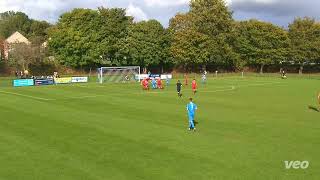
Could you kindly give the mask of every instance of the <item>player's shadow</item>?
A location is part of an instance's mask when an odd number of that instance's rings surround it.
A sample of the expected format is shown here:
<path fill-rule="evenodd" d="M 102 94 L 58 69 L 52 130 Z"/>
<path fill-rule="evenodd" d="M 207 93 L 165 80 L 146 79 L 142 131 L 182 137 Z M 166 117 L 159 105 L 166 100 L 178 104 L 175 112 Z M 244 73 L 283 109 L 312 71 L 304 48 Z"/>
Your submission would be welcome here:
<path fill-rule="evenodd" d="M 194 120 L 194 125 L 198 125 L 200 123 Z"/>
<path fill-rule="evenodd" d="M 307 107 L 311 110 L 318 112 L 320 112 L 318 108 L 310 105 Z"/>

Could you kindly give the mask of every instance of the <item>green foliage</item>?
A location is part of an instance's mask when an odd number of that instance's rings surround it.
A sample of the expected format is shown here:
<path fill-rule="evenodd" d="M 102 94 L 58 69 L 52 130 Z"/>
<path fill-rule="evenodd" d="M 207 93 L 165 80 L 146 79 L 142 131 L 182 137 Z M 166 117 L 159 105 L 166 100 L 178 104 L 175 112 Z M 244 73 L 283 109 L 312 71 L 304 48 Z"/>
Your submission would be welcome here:
<path fill-rule="evenodd" d="M 162 25 L 156 20 L 152 20 L 148 21 L 144 21 L 137 23 L 131 25 L 126 43 L 124 45 L 127 49 L 126 53 L 127 53 L 128 57 L 130 60 L 130 64 L 134 64 L 142 66 L 158 65 L 159 64 L 165 63 L 168 57 L 167 56 L 166 32 Z"/>
<path fill-rule="evenodd" d="M 47 29 L 51 26 L 48 22 L 42 21 L 37 21 L 29 18 L 25 13 L 19 12 L 7 11 L 9 12 L 0 13 L 0 37 L 7 38 L 15 32 L 18 31 L 25 36 L 32 42 L 35 44 L 42 44 L 43 42 L 47 40 Z"/>
<path fill-rule="evenodd" d="M 290 48 L 290 50 L 289 59 L 301 65 L 300 73 L 302 73 L 302 67 L 305 63 L 316 62 L 320 62 L 320 23 L 315 22 L 315 20 L 310 18 L 296 18 L 293 23 L 289 25 Z"/>
<path fill-rule="evenodd" d="M 17 31 L 18 31 L 24 35 L 26 36 L 29 32 L 30 31 L 31 21 L 26 14 L 25 14 L 21 12 L 17 12 L 9 11 L 10 12 L 5 12 L 0 14 L 0 33 L 3 37 L 7 38 L 12 34 Z"/>
<path fill-rule="evenodd" d="M 47 59 L 45 59 L 41 61 L 32 63 L 29 65 L 29 69 L 31 74 L 37 76 L 48 75 L 52 75 L 54 71 L 55 72 L 61 70 L 63 67 L 57 63 L 46 58 Z"/>
<path fill-rule="evenodd" d="M 273 24 L 254 20 L 236 22 L 232 17 L 232 13 L 226 5 L 224 0 L 190 0 L 190 10 L 186 13 L 179 13 L 170 20 L 169 28 L 165 28 L 156 20 L 143 21 L 134 23 L 132 17 L 126 15 L 125 9 L 117 8 L 107 8 L 101 7 L 97 10 L 87 9 L 75 9 L 69 12 L 62 14 L 57 24 L 53 26 L 47 22 L 30 19 L 25 13 L 12 11 L 0 13 L 0 39 L 5 39 L 17 30 L 28 38 L 34 46 L 38 46 L 49 39 L 49 47 L 50 53 L 45 56 L 54 55 L 60 64 L 70 67 L 77 68 L 103 66 L 138 65 L 146 67 L 183 66 L 203 67 L 207 65 L 227 67 L 234 70 L 241 70 L 248 65 L 260 65 L 262 73 L 264 65 L 279 64 L 286 62 L 300 64 L 301 72 L 305 64 L 320 63 L 320 23 L 310 18 L 298 18 L 290 25 L 288 31 Z M 4 45 L 0 44 L 0 50 Z"/>
<path fill-rule="evenodd" d="M 126 38 L 128 31 L 128 27 L 132 21 L 131 17 L 126 16 L 124 9 L 113 9 L 99 8 L 99 10 L 81 9 L 76 9 L 71 12 L 63 14 L 56 26 L 49 31 L 50 37 L 51 39 L 49 43 L 50 48 L 55 54 L 60 62 L 65 65 L 75 67 L 79 67 L 98 64 L 101 65 L 114 65 L 112 64 L 120 65 L 124 55 L 119 54 L 123 40 Z"/>
<path fill-rule="evenodd" d="M 173 56 L 175 59 L 175 63 L 178 64 L 190 65 L 195 64 L 200 64 L 205 62 L 210 59 L 209 58 L 210 54 L 208 51 L 209 47 L 211 44 L 210 38 L 207 36 L 194 30 L 190 29 L 191 30 L 185 30 L 175 33 L 173 40 L 173 42 L 171 48 L 171 52 Z"/>
<path fill-rule="evenodd" d="M 233 45 L 235 49 L 240 56 L 241 60 L 248 64 L 256 64 L 261 65 L 261 72 L 263 72 L 263 66 L 271 64 L 278 64 L 287 59 L 287 52 L 289 44 L 289 41 L 287 32 L 281 28 L 269 23 L 262 22 L 257 20 L 250 20 L 237 23 L 235 28 L 235 32 L 233 35 L 235 40 Z"/>
<path fill-rule="evenodd" d="M 98 42 L 98 36 L 96 32 L 98 25 L 93 24 L 98 21 L 98 14 L 96 11 L 87 9 L 76 9 L 71 12 L 66 13 L 61 16 L 56 26 L 49 30 L 49 34 L 50 38 L 49 45 L 57 59 L 63 64 L 73 67 L 77 67 L 89 64 L 92 59 L 99 59 L 99 52 L 97 52 L 97 44 L 93 41 L 95 35 L 97 36 L 95 40 Z"/>
<path fill-rule="evenodd" d="M 108 65 L 117 65 L 126 64 L 123 62 L 126 58 L 126 54 L 122 54 L 120 50 L 124 47 L 122 47 L 123 43 L 127 37 L 129 28 L 133 21 L 133 18 L 126 15 L 125 9 L 115 8 L 110 9 L 104 8 L 99 8 L 99 18 L 100 20 L 98 34 L 100 36 L 98 45 L 100 46 L 100 53 L 102 56 L 102 63 Z"/>
<path fill-rule="evenodd" d="M 172 41 L 171 52 L 176 64 L 193 65 L 203 65 L 210 64 L 223 65 L 227 64 L 231 66 L 237 66 L 233 63 L 237 61 L 237 57 L 229 43 L 230 39 L 230 33 L 232 29 L 232 24 L 233 20 L 230 12 L 222 0 L 193 0 L 190 4 L 190 11 L 185 14 L 177 14 L 170 22 L 170 26 L 169 28 L 172 35 Z"/>
<path fill-rule="evenodd" d="M 31 42 L 39 45 L 47 41 L 48 39 L 48 30 L 51 26 L 48 22 L 44 21 L 37 21 L 33 20 L 31 21 L 30 30 L 28 36 Z"/>
<path fill-rule="evenodd" d="M 191 0 L 190 5 L 190 17 L 193 24 L 197 31 L 205 34 L 213 38 L 220 35 L 225 33 L 229 33 L 232 29 L 232 23 L 233 21 L 231 12 L 226 5 L 225 1 L 223 0 Z"/>

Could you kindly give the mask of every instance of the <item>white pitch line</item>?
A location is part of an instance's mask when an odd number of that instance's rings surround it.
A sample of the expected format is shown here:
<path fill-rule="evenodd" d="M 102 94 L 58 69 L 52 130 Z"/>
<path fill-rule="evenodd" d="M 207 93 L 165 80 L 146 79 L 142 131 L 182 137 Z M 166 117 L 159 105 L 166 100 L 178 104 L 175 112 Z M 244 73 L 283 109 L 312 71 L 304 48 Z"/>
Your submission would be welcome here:
<path fill-rule="evenodd" d="M 0 93 L 6 94 L 19 96 L 24 97 L 25 97 L 38 100 L 50 101 L 54 99 L 50 99 L 38 97 L 28 95 L 17 93 L 4 91 L 0 91 Z"/>

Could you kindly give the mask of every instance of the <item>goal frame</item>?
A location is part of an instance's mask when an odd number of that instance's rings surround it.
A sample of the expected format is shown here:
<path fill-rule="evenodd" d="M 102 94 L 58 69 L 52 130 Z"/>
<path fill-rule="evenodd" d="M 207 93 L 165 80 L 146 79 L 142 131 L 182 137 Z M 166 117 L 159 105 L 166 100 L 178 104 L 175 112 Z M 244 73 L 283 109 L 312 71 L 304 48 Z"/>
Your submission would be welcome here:
<path fill-rule="evenodd" d="M 138 69 L 138 77 L 141 75 L 141 70 L 140 66 L 118 66 L 114 67 L 100 67 L 99 70 L 99 76 L 98 76 L 100 80 L 99 81 L 100 84 L 103 84 L 103 70 L 133 70 Z M 140 82 L 142 81 L 138 78 L 138 83 L 139 82 Z"/>

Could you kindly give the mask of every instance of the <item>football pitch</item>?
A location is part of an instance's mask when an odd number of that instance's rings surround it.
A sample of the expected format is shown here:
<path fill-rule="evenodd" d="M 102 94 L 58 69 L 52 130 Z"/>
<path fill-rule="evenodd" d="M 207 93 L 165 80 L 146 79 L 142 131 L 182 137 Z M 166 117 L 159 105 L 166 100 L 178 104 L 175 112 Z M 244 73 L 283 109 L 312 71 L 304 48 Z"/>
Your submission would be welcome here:
<path fill-rule="evenodd" d="M 190 87 L 182 87 L 183 98 L 179 98 L 176 93 L 175 80 L 171 81 L 169 87 L 163 90 L 142 91 L 139 84 L 100 84 L 93 82 L 81 84 L 16 88 L 10 87 L 10 79 L 0 78 L 0 180 L 141 180 L 233 180 L 237 179 L 250 180 L 315 180 L 320 178 L 320 112 L 316 112 L 317 104 L 316 97 L 319 90 L 320 78 L 312 78 L 296 77 L 283 80 L 277 77 L 227 77 L 215 79 L 209 79 L 206 85 L 202 85 L 198 80 L 199 88 L 197 95 L 192 95 Z M 197 132 L 189 132 L 186 106 L 189 97 L 193 97 L 198 109 L 196 116 Z M 308 169 L 286 169 L 285 161 L 309 161 Z"/>

